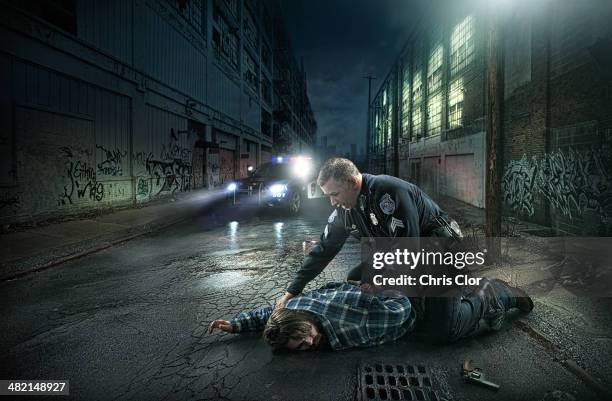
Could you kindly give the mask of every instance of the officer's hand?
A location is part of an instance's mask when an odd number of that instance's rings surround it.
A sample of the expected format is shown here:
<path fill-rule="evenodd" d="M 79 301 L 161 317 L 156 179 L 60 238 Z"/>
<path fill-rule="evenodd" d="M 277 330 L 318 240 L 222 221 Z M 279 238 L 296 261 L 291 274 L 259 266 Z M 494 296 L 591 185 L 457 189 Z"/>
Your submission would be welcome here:
<path fill-rule="evenodd" d="M 375 288 L 374 287 L 372 284 L 366 283 L 362 283 L 360 286 L 362 292 L 371 294 L 374 293 Z"/>
<path fill-rule="evenodd" d="M 288 292 L 286 292 L 282 297 L 278 299 L 275 305 L 275 309 L 282 308 L 288 300 L 294 297 L 294 295 Z"/>
<path fill-rule="evenodd" d="M 230 322 L 226 320 L 214 320 L 209 324 L 208 329 L 208 334 L 211 334 L 215 328 L 220 330 L 224 332 L 230 333 L 234 332 Z"/>

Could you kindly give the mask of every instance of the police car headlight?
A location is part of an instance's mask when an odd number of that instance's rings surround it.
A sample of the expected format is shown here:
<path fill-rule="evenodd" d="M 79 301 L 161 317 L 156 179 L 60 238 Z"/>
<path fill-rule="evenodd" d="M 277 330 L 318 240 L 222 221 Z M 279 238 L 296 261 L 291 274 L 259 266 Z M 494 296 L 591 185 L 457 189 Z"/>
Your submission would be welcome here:
<path fill-rule="evenodd" d="M 270 186 L 269 190 L 271 195 L 274 197 L 281 197 L 285 195 L 287 191 L 287 185 L 281 184 L 277 184 Z"/>
<path fill-rule="evenodd" d="M 292 174 L 296 177 L 300 179 L 304 179 L 310 175 L 313 169 L 313 165 L 311 160 L 303 157 L 299 157 L 293 162 L 292 167 Z"/>
<path fill-rule="evenodd" d="M 237 188 L 237 184 L 235 183 L 231 183 L 227 185 L 226 189 L 228 192 L 232 192 L 236 190 Z"/>

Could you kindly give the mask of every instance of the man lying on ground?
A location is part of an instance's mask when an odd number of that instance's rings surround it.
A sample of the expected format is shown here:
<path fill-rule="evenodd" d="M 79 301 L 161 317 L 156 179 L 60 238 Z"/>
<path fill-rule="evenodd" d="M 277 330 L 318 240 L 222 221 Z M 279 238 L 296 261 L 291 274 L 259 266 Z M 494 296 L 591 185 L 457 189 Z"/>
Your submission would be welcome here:
<path fill-rule="evenodd" d="M 216 329 L 230 333 L 238 333 L 263 330 L 263 339 L 275 349 L 311 350 L 329 347 L 334 351 L 356 347 L 378 345 L 396 340 L 414 329 L 437 341 L 450 342 L 475 334 L 483 328 L 496 330 L 500 328 L 509 310 L 515 308 L 527 314 L 533 309 L 533 302 L 525 292 L 502 281 L 483 279 L 480 286 L 455 288 L 450 291 L 445 298 L 425 298 L 423 304 L 416 309 L 409 298 L 398 292 L 385 292 L 375 295 L 363 291 L 359 286 L 349 283 L 330 283 L 316 290 L 306 292 L 286 302 L 283 308 L 268 306 L 239 314 L 231 320 L 214 320 L 208 327 L 209 334 Z"/>

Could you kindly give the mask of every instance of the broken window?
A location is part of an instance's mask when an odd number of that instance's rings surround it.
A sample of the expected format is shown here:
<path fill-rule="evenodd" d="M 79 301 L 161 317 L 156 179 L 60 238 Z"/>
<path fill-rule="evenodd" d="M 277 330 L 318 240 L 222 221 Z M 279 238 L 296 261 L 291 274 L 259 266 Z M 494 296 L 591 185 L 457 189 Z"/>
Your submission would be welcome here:
<path fill-rule="evenodd" d="M 224 0 L 225 3 L 228 9 L 232 15 L 236 18 L 238 18 L 238 11 L 239 7 L 238 0 Z"/>
<path fill-rule="evenodd" d="M 248 85 L 256 92 L 258 92 L 258 66 L 251 55 L 245 50 L 243 51 L 244 57 L 243 56 L 244 66 L 244 78 Z"/>
<path fill-rule="evenodd" d="M 216 56 L 225 60 L 234 68 L 238 68 L 238 38 L 236 34 L 237 29 L 231 27 L 221 14 L 219 9 L 215 6 L 214 10 L 213 21 L 213 46 Z"/>
<path fill-rule="evenodd" d="M 262 74 L 262 96 L 265 102 L 266 102 L 270 105 L 272 105 L 272 89 L 270 80 L 268 79 Z"/>
<path fill-rule="evenodd" d="M 261 53 L 261 60 L 263 65 L 271 72 L 272 70 L 272 54 L 269 45 L 264 41 L 262 42 Z"/>
<path fill-rule="evenodd" d="M 243 37 L 254 49 L 258 49 L 258 29 L 253 16 L 249 10 L 245 9 L 244 15 L 243 26 Z"/>
<path fill-rule="evenodd" d="M 265 110 L 263 109 L 262 108 L 261 115 L 261 133 L 267 136 L 271 136 L 271 129 L 272 125 L 271 114 Z"/>
<path fill-rule="evenodd" d="M 402 100 L 401 123 L 401 133 L 402 137 L 408 137 L 410 126 L 410 97 L 411 93 L 410 88 L 410 66 L 406 59 L 404 63 L 402 73 Z"/>
<path fill-rule="evenodd" d="M 442 96 L 440 92 L 437 94 L 429 97 L 427 108 L 427 135 L 433 135 L 441 133 L 441 125 L 442 103 Z"/>
<path fill-rule="evenodd" d="M 462 126 L 463 104 L 464 95 L 463 84 L 463 78 L 459 78 L 451 82 L 449 91 L 448 118 L 448 124 L 451 129 L 460 127 Z"/>
<path fill-rule="evenodd" d="M 453 76 L 469 65 L 472 60 L 474 52 L 473 24 L 473 20 L 472 16 L 467 16 L 464 20 L 455 27 L 452 32 L 450 42 L 450 68 L 451 76 Z"/>
<path fill-rule="evenodd" d="M 14 6 L 22 9 L 69 33 L 76 35 L 77 31 L 76 8 L 75 0 L 37 0 L 19 1 L 13 0 L 8 2 Z"/>
<path fill-rule="evenodd" d="M 205 31 L 202 25 L 204 9 L 202 0 L 169 0 L 169 3 L 176 9 L 178 13 L 183 19 L 186 22 L 196 30 L 199 34 L 205 35 Z"/>
<path fill-rule="evenodd" d="M 420 69 L 416 70 L 412 78 L 412 106 L 413 104 L 412 113 L 412 132 L 411 139 L 414 140 L 418 139 L 422 134 L 422 106 L 423 94 L 422 73 Z"/>

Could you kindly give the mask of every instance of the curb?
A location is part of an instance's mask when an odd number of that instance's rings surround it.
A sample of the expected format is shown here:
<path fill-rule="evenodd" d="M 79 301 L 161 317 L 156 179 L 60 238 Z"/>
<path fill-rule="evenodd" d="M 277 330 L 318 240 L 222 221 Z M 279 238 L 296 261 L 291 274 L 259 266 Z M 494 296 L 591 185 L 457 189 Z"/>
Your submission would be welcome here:
<path fill-rule="evenodd" d="M 531 325 L 524 319 L 517 319 L 514 323 L 517 327 L 533 338 L 545 348 L 548 352 L 552 354 L 554 361 L 559 363 L 567 370 L 580 380 L 598 396 L 601 400 L 606 401 L 611 400 L 611 392 L 600 383 L 588 372 L 581 367 L 572 359 L 564 359 L 560 358 L 561 348 L 551 339 L 546 335 Z"/>

